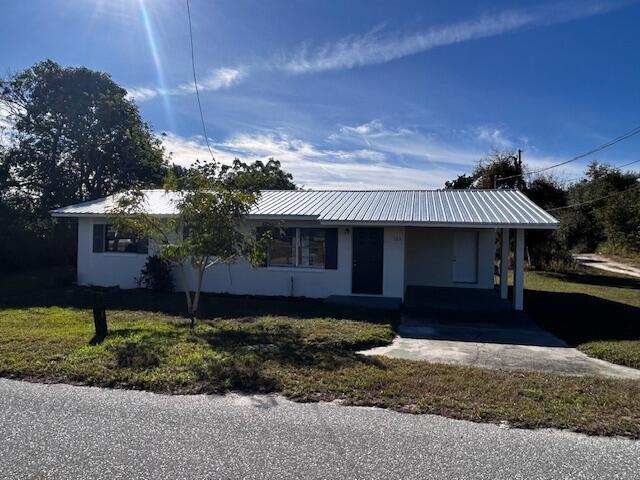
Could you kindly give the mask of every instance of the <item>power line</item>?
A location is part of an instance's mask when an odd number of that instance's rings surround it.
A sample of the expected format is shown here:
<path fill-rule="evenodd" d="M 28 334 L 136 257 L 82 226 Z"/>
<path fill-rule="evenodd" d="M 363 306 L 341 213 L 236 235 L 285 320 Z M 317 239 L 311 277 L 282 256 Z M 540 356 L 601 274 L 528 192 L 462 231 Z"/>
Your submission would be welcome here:
<path fill-rule="evenodd" d="M 613 168 L 620 169 L 624 168 L 626 167 L 637 163 L 640 162 L 640 159 L 621 165 L 617 166 L 614 165 Z M 575 177 L 577 178 L 573 178 L 560 181 L 557 183 L 562 184 L 571 183 L 571 182 L 584 179 L 584 177 Z"/>
<path fill-rule="evenodd" d="M 213 160 L 215 160 L 209 141 L 204 118 L 197 79 L 195 61 L 194 45 L 193 36 L 191 15 L 190 6 L 190 1 L 186 0 L 188 19 L 189 32 L 191 52 L 191 59 L 193 79 L 194 85 L 202 128 L 207 148 Z"/>
<path fill-rule="evenodd" d="M 614 168 L 619 168 L 617 169 L 623 168 L 636 163 L 640 162 L 640 159 L 633 161 L 616 167 Z"/>
<path fill-rule="evenodd" d="M 640 126 L 639 126 L 623 134 L 600 145 L 589 151 L 562 162 L 536 170 L 498 178 L 499 181 L 543 172 L 578 160 L 603 150 L 640 133 Z"/>
<path fill-rule="evenodd" d="M 545 211 L 549 212 L 571 208 L 573 208 L 590 204 L 612 197 L 628 192 L 635 189 L 640 188 L 640 184 L 628 188 L 624 190 L 620 191 L 594 199 L 587 201 L 569 205 L 548 209 Z"/>

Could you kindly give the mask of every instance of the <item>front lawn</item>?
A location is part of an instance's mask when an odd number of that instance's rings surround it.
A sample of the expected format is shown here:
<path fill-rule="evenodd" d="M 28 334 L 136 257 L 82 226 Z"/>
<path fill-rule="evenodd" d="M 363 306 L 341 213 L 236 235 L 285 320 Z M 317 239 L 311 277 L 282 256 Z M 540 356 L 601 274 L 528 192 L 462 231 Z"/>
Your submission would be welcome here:
<path fill-rule="evenodd" d="M 640 369 L 640 280 L 587 268 L 575 272 L 564 274 L 529 272 L 526 277 L 525 308 L 539 324 L 587 354 L 610 362 Z"/>
<path fill-rule="evenodd" d="M 279 392 L 297 401 L 337 400 L 344 404 L 377 406 L 413 413 L 432 413 L 460 419 L 494 422 L 506 421 L 515 426 L 564 428 L 591 434 L 618 435 L 640 438 L 640 385 L 639 381 L 572 377 L 532 373 L 488 370 L 358 355 L 357 349 L 388 343 L 393 335 L 390 319 L 371 317 L 374 321 L 362 321 L 363 311 L 356 315 L 328 311 L 316 302 L 206 296 L 208 316 L 191 329 L 187 321 L 172 312 L 182 309 L 181 297 L 140 292 L 126 292 L 120 295 L 108 311 L 110 334 L 102 344 L 93 347 L 88 344 L 93 332 L 91 311 L 82 305 L 82 289 L 62 288 L 38 275 L 40 288 L 29 293 L 7 284 L 0 302 L 0 376 L 41 381 L 55 381 L 123 388 L 136 388 L 165 393 L 209 393 L 233 390 L 249 392 Z"/>

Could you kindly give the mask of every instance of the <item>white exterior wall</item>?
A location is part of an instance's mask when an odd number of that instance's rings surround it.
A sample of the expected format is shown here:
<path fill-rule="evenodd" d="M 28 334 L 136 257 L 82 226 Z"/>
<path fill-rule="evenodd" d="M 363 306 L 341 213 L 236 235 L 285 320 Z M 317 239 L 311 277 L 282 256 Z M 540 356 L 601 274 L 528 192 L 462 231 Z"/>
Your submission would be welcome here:
<path fill-rule="evenodd" d="M 453 281 L 454 233 L 462 229 L 444 228 L 407 227 L 405 245 L 405 285 L 474 288 L 481 288 L 492 289 L 494 285 L 495 229 L 477 229 L 478 235 L 478 248 L 477 283 L 458 283 Z"/>
<path fill-rule="evenodd" d="M 104 219 L 96 218 L 78 218 L 78 246 L 77 269 L 78 284 L 83 285 L 110 286 L 119 286 L 123 288 L 137 288 L 136 280 L 146 261 L 147 254 L 109 252 L 93 253 L 93 223 L 106 223 Z"/>
<path fill-rule="evenodd" d="M 384 248 L 383 271 L 383 296 L 400 298 L 404 299 L 404 294 L 405 286 L 404 282 L 405 256 L 405 227 L 386 227 L 384 233 Z"/>
<path fill-rule="evenodd" d="M 330 295 L 351 295 L 352 245 L 352 227 L 338 227 L 338 256 L 337 269 L 292 268 L 286 267 L 252 267 L 247 261 L 240 261 L 231 265 L 216 265 L 205 272 L 203 280 L 203 292 L 209 292 L 254 295 L 301 296 L 315 298 L 324 298 Z M 111 252 L 92 253 L 93 243 L 92 228 L 94 223 L 106 223 L 104 218 L 80 218 L 78 222 L 78 283 L 82 285 L 117 286 L 124 288 L 137 288 L 136 280 L 146 260 L 146 254 L 119 253 Z M 383 282 L 383 296 L 403 298 L 404 288 L 404 227 L 385 228 L 384 239 Z M 285 225 L 289 227 L 322 227 L 315 222 L 292 222 Z M 183 290 L 180 277 L 176 271 L 175 280 L 177 289 Z M 191 271 L 192 289 L 195 284 L 195 272 Z M 153 245 L 150 241 L 149 254 L 153 254 Z"/>
<path fill-rule="evenodd" d="M 247 262 L 243 260 L 231 265 L 216 265 L 206 271 L 203 280 L 203 291 L 208 292 L 255 295 L 298 296 L 317 298 L 324 298 L 330 295 L 343 295 L 350 294 L 351 283 L 351 230 L 348 234 L 345 228 L 338 228 L 338 253 L 337 269 L 302 268 L 296 267 L 253 267 Z M 314 222 L 286 222 L 286 227 L 310 227 L 323 228 Z M 254 228 L 262 223 L 254 223 Z M 195 285 L 195 272 L 193 277 Z"/>

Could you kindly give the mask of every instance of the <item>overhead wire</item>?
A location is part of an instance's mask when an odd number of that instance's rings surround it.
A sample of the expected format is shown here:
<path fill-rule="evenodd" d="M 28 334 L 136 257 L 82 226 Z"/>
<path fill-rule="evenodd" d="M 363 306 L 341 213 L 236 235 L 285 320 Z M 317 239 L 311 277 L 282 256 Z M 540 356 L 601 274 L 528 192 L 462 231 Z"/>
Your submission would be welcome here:
<path fill-rule="evenodd" d="M 634 136 L 640 133 L 640 125 L 631 130 L 600 145 L 586 152 L 576 156 L 568 160 L 549 166 L 535 170 L 497 178 L 498 181 L 507 180 L 507 179 L 516 178 L 543 172 L 571 163 L 608 148 L 618 143 Z"/>
<path fill-rule="evenodd" d="M 545 210 L 548 212 L 556 211 L 565 209 L 578 207 L 591 204 L 605 199 L 623 194 L 635 189 L 640 188 L 640 184 L 638 184 L 623 190 L 612 193 L 598 198 L 586 201 L 564 206 L 547 209 Z"/>
<path fill-rule="evenodd" d="M 197 100 L 197 103 L 204 137 L 207 148 L 213 160 L 215 160 L 207 132 L 202 106 L 197 78 L 195 60 L 195 53 L 193 36 L 192 21 L 191 16 L 190 1 L 186 0 L 187 11 L 190 43 L 192 72 L 193 76 L 194 88 Z"/>
<path fill-rule="evenodd" d="M 556 182 L 560 184 L 565 184 L 580 180 L 584 180 L 586 178 L 582 177 L 577 177 L 575 178 L 567 179 L 560 181 Z M 624 168 L 626 167 L 640 162 L 640 159 L 634 161 L 623 164 L 618 166 L 614 165 L 613 168 L 620 169 Z"/>

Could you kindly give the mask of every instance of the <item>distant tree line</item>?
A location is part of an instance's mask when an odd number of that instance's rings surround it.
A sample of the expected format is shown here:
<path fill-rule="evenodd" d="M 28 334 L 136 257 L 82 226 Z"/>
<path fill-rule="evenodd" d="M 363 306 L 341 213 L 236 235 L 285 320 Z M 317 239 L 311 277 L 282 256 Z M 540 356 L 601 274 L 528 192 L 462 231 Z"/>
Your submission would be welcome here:
<path fill-rule="evenodd" d="M 190 170 L 171 163 L 171 152 L 166 152 L 161 141 L 142 118 L 136 104 L 127 97 L 127 91 L 115 83 L 108 74 L 81 67 L 64 67 L 48 59 L 0 81 L 0 112 L 5 112 L 7 122 L 0 123 L 0 271 L 46 265 L 75 262 L 77 231 L 74 222 L 51 219 L 49 210 L 62 206 L 95 199 L 120 191 L 135 188 L 162 188 L 166 175 L 183 176 Z M 278 160 L 270 159 L 266 162 L 245 163 L 237 160 L 227 167 L 212 163 L 220 182 L 230 187 L 250 190 L 295 188 L 291 175 L 283 171 Z"/>
<path fill-rule="evenodd" d="M 573 183 L 564 183 L 552 175 L 528 174 L 526 165 L 519 162 L 515 151 L 494 152 L 479 162 L 471 174 L 465 174 L 445 183 L 445 188 L 493 188 L 495 184 L 500 188 L 518 188 L 536 203 L 560 220 L 562 226 L 556 232 L 534 231 L 527 234 L 527 248 L 528 260 L 533 268 L 544 269 L 560 269 L 572 265 L 571 253 L 601 251 L 605 253 L 636 256 L 640 254 L 640 172 L 623 172 L 614 166 L 593 162 L 587 168 L 583 179 Z"/>

